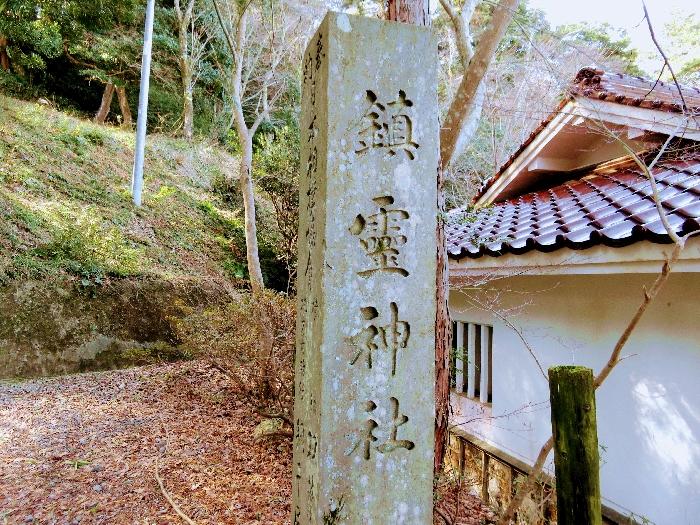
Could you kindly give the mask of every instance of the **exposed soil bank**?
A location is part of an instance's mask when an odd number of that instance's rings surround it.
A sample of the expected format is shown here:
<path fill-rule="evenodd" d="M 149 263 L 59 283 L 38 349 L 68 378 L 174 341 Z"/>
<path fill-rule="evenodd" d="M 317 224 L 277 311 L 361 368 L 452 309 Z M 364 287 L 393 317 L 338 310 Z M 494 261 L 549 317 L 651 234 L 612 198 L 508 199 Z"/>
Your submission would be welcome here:
<path fill-rule="evenodd" d="M 72 281 L 32 281 L 14 282 L 0 290 L 0 378 L 45 376 L 91 370 L 104 370 L 141 362 L 152 355 L 161 359 L 176 358 L 181 355 L 181 349 L 174 349 L 177 342 L 172 324 L 182 317 L 182 307 L 200 307 L 225 300 L 229 295 L 213 283 L 180 280 L 174 281 L 133 279 L 113 281 L 101 286 L 81 286 Z"/>

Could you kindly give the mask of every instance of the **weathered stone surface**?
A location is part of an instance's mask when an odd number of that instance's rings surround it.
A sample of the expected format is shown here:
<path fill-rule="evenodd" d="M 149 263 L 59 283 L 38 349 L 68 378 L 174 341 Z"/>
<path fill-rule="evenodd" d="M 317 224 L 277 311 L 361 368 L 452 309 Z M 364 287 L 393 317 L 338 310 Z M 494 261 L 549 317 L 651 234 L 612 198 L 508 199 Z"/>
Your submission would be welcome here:
<path fill-rule="evenodd" d="M 226 301 L 226 296 L 216 284 L 197 280 L 173 282 L 139 279 L 135 280 L 115 280 L 109 286 L 88 288 L 80 287 L 71 281 L 47 280 L 22 280 L 0 287 L 0 378 L 32 377 L 117 368 L 133 364 L 134 351 L 162 348 L 177 344 L 173 323 L 184 315 L 181 307 L 201 307 Z"/>
<path fill-rule="evenodd" d="M 300 216 L 294 465 L 293 470 L 293 523 L 432 524 L 432 478 L 433 474 L 436 175 L 438 161 L 437 42 L 430 29 L 329 12 L 305 53 L 302 106 L 302 165 L 304 169 L 300 192 Z"/>

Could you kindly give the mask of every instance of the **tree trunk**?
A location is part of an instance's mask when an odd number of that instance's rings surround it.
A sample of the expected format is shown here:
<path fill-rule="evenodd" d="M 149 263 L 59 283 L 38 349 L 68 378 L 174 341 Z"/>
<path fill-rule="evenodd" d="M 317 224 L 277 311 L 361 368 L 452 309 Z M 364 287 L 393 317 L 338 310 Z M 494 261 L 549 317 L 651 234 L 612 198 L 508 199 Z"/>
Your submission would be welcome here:
<path fill-rule="evenodd" d="M 444 225 L 441 213 L 444 209 L 444 201 L 442 169 L 440 167 L 436 176 L 438 200 L 438 217 L 436 234 L 437 244 L 436 300 L 437 304 L 435 326 L 435 422 L 434 469 L 436 475 L 441 471 L 447 443 L 449 405 L 449 377 L 448 360 L 451 343 L 451 326 L 447 301 L 448 280 L 446 248 Z M 389 0 L 386 16 L 388 20 L 426 26 L 430 24 L 429 11 L 429 2 L 425 0 Z"/>
<path fill-rule="evenodd" d="M 257 236 L 254 188 L 252 181 L 252 164 L 253 160 L 252 141 L 257 126 L 255 122 L 251 130 L 247 126 L 242 108 L 243 66 L 241 58 L 244 53 L 247 23 L 247 8 L 239 16 L 235 41 L 231 36 L 224 23 L 216 0 L 214 0 L 213 4 L 221 26 L 225 34 L 227 43 L 234 58 L 235 65 L 233 77 L 233 119 L 242 149 L 240 172 L 241 191 L 243 196 L 245 216 L 245 233 L 248 268 L 252 291 L 256 293 L 264 291 L 264 283 L 260 266 Z"/>
<path fill-rule="evenodd" d="M 457 10 L 451 0 L 439 0 L 452 23 L 455 41 L 463 68 L 463 77 L 467 74 L 474 52 L 472 41 L 473 36 L 470 27 L 470 23 L 478 4 L 480 0 L 465 0 L 460 9 Z M 474 136 L 477 131 L 485 97 L 485 84 L 482 78 L 474 96 L 469 102 L 468 114 L 458 134 L 452 157 L 457 158 Z"/>
<path fill-rule="evenodd" d="M 7 53 L 6 48 L 8 44 L 8 41 L 6 37 L 0 35 L 0 67 L 5 71 L 10 71 L 10 63 L 9 56 Z"/>
<path fill-rule="evenodd" d="M 452 335 L 450 317 L 448 305 L 449 281 L 447 249 L 444 219 L 445 201 L 443 184 L 444 180 L 442 166 L 439 166 L 437 177 L 438 212 L 437 233 L 436 312 L 435 335 L 436 339 L 435 360 L 435 372 L 436 376 L 435 393 L 435 445 L 434 470 L 435 476 L 441 472 L 448 440 L 449 411 L 450 407 L 449 356 Z"/>
<path fill-rule="evenodd" d="M 422 26 L 426 26 L 430 25 L 429 10 L 429 2 L 426 0 L 389 0 L 386 14 L 387 20 Z"/>
<path fill-rule="evenodd" d="M 109 113 L 111 104 L 115 90 L 115 86 L 110 82 L 105 85 L 105 86 L 100 106 L 95 116 L 94 121 L 99 124 L 104 124 L 106 118 Z"/>
<path fill-rule="evenodd" d="M 239 138 L 241 143 L 242 151 L 240 170 L 240 182 L 244 205 L 246 252 L 249 276 L 252 290 L 255 294 L 264 289 L 264 285 L 259 258 L 254 191 L 252 179 L 252 163 L 253 159 L 252 142 L 252 137 L 249 133 L 244 136 L 239 132 Z"/>
<path fill-rule="evenodd" d="M 133 127 L 132 126 L 132 116 L 129 105 L 128 100 L 125 89 L 125 87 L 116 87 L 116 91 L 122 116 L 122 126 L 129 128 Z"/>
<path fill-rule="evenodd" d="M 187 141 L 191 141 L 193 138 L 193 115 L 194 111 L 193 106 L 193 93 L 191 88 L 189 85 L 184 92 L 183 122 L 183 136 Z"/>
<path fill-rule="evenodd" d="M 188 53 L 187 36 L 187 29 L 188 19 L 182 18 L 178 26 L 178 39 L 180 56 L 179 60 L 183 97 L 183 135 L 186 140 L 191 141 L 193 136 L 193 101 L 192 78 L 192 69 L 191 58 Z"/>
<path fill-rule="evenodd" d="M 502 39 L 518 6 L 519 0 L 503 0 L 496 5 L 488 26 L 482 35 L 475 53 L 463 78 L 446 115 L 441 134 L 441 159 L 444 167 L 448 167 L 455 158 L 460 135 L 466 122 L 468 121 L 473 108 L 473 102 L 489 65 L 493 60 L 498 45 Z"/>
<path fill-rule="evenodd" d="M 474 98 L 469 104 L 469 108 L 465 119 L 454 146 L 453 159 L 458 158 L 464 151 L 467 146 L 475 136 L 478 129 L 484 103 L 486 92 L 486 83 L 482 80 L 477 88 Z M 498 166 L 495 166 L 494 171 L 498 169 Z"/>

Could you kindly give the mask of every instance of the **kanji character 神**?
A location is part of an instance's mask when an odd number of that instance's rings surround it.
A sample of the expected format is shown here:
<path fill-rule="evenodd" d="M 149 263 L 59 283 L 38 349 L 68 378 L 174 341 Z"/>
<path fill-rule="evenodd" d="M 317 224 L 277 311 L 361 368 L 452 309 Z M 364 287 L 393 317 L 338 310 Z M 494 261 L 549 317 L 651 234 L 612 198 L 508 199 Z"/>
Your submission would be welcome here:
<path fill-rule="evenodd" d="M 361 315 L 367 321 L 372 321 L 357 334 L 353 338 L 357 350 L 350 362 L 353 366 L 364 354 L 367 367 L 371 369 L 373 364 L 373 353 L 379 349 L 391 351 L 392 369 L 391 376 L 395 375 L 398 350 L 407 346 L 410 335 L 410 326 L 408 322 L 398 320 L 398 305 L 394 302 L 390 302 L 390 322 L 386 325 L 379 325 L 379 313 L 375 307 L 367 307 L 361 308 Z"/>

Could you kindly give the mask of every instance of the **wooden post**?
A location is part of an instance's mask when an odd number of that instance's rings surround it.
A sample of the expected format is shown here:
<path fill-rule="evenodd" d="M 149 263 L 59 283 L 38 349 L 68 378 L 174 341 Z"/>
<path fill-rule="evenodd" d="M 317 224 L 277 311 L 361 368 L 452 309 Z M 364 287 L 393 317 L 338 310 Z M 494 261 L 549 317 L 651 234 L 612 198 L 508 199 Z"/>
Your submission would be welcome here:
<path fill-rule="evenodd" d="M 458 443 L 458 464 L 459 476 L 462 477 L 464 476 L 466 455 L 466 448 L 465 441 L 462 437 L 457 437 Z"/>
<path fill-rule="evenodd" d="M 482 477 L 481 498 L 484 503 L 488 505 L 489 503 L 489 494 L 488 490 L 489 486 L 489 472 L 490 456 L 486 452 L 482 450 Z"/>
<path fill-rule="evenodd" d="M 552 428 L 554 443 L 558 525 L 602 525 L 599 473 L 599 459 L 593 374 L 591 369 L 578 366 L 557 366 L 549 369 L 549 374 Z"/>

